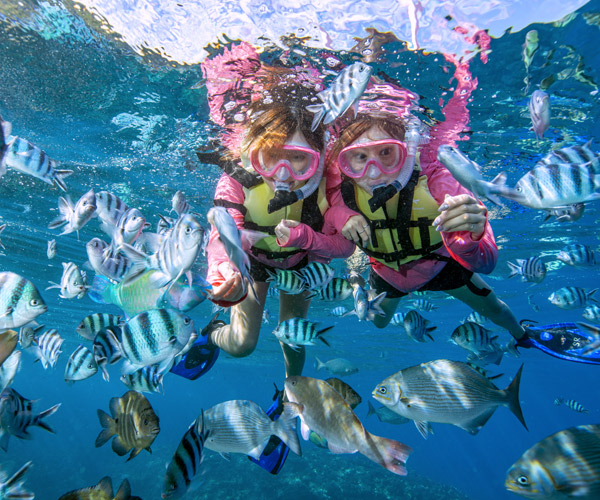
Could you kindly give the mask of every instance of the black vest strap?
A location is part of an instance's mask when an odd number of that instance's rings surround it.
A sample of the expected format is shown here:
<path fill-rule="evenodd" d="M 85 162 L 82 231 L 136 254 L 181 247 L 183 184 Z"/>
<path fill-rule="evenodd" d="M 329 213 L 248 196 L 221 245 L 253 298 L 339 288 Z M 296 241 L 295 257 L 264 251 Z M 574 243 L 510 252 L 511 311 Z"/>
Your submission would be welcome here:
<path fill-rule="evenodd" d="M 247 211 L 246 207 L 242 204 L 235 203 L 228 200 L 222 199 L 214 199 L 213 201 L 213 205 L 216 206 L 227 208 L 232 208 L 239 211 L 244 215 L 245 215 Z"/>

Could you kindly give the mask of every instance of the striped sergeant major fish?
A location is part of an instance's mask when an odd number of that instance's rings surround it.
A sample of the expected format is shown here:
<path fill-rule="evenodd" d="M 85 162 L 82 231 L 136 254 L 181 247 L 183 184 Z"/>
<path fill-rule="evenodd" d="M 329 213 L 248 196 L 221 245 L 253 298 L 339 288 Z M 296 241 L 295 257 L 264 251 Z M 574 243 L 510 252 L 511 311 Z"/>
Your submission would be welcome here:
<path fill-rule="evenodd" d="M 578 402 L 574 400 L 570 399 L 565 399 L 561 397 L 556 397 L 553 403 L 557 406 L 563 404 L 570 409 L 576 412 L 583 413 L 589 413 L 589 410 L 585 408 Z"/>
<path fill-rule="evenodd" d="M 295 295 L 302 293 L 305 289 L 305 284 L 303 276 L 296 271 L 280 269 L 275 269 L 275 275 L 267 269 L 269 276 L 266 281 L 274 284 L 275 288 L 288 294 Z"/>
<path fill-rule="evenodd" d="M 49 260 L 53 259 L 56 255 L 57 248 L 56 245 L 56 241 L 57 240 L 53 239 L 47 242 L 47 257 Z"/>
<path fill-rule="evenodd" d="M 586 245 L 575 243 L 566 246 L 558 253 L 557 258 L 560 261 L 572 266 L 577 266 L 588 267 L 598 265 L 594 251 Z"/>
<path fill-rule="evenodd" d="M 179 216 L 190 212 L 191 208 L 190 204 L 186 201 L 185 194 L 181 191 L 177 191 L 174 195 L 172 199 L 172 207 L 171 212 L 175 212 Z"/>
<path fill-rule="evenodd" d="M 372 68 L 368 65 L 361 62 L 356 62 L 351 65 L 343 69 L 328 88 L 318 93 L 317 96 L 322 102 L 321 104 L 311 105 L 306 107 L 307 110 L 315 114 L 310 130 L 315 131 L 321 121 L 326 125 L 343 115 L 350 107 L 354 106 L 355 116 L 358 111 L 358 101 L 366 89 L 372 73 Z"/>
<path fill-rule="evenodd" d="M 176 355 L 180 353 L 189 342 L 194 331 L 194 323 L 191 318 L 171 309 L 155 309 L 138 314 L 127 322 L 122 329 L 122 338 L 121 342 L 123 355 L 127 358 L 124 364 L 122 373 L 127 374 L 145 366 L 159 364 L 159 372 L 168 371 Z"/>
<path fill-rule="evenodd" d="M 430 312 L 438 308 L 438 307 L 431 302 L 425 299 L 418 299 L 413 301 L 412 306 L 415 310 L 425 311 L 426 312 Z"/>
<path fill-rule="evenodd" d="M 1 226 L 0 224 L 0 233 L 1 233 L 5 230 L 7 226 L 6 224 L 2 224 Z M 0 248 L 5 249 L 6 249 L 4 245 L 2 243 L 0 239 Z"/>
<path fill-rule="evenodd" d="M 37 341 L 37 345 L 35 349 L 35 353 L 39 361 L 41 362 L 44 369 L 53 368 L 55 366 L 59 356 L 62 353 L 61 348 L 64 340 L 58 333 L 56 329 L 49 329 L 38 337 Z"/>
<path fill-rule="evenodd" d="M 129 208 L 127 204 L 122 201 L 119 197 L 107 191 L 102 191 L 97 193 L 96 194 L 96 210 L 95 215 L 101 219 L 104 231 L 111 235 L 112 235 L 112 228 L 117 225 L 117 223 L 121 217 Z"/>
<path fill-rule="evenodd" d="M 395 326 L 402 326 L 402 328 L 404 324 L 404 320 L 406 316 L 406 313 L 399 312 L 395 312 L 390 321 L 391 324 Z"/>
<path fill-rule="evenodd" d="M 130 208 L 122 213 L 115 226 L 109 227 L 103 223 L 102 227 L 106 233 L 112 237 L 110 245 L 105 251 L 105 257 L 114 257 L 119 249 L 125 244 L 130 245 L 140 236 L 147 225 L 146 220 L 141 211 L 135 208 Z"/>
<path fill-rule="evenodd" d="M 508 470 L 505 481 L 505 487 L 510 491 L 526 498 L 549 498 L 595 499 L 600 498 L 600 465 L 598 458 L 600 447 L 600 425 L 583 425 L 562 430 L 545 438 L 531 447 Z"/>
<path fill-rule="evenodd" d="M 386 297 L 386 292 L 383 292 L 377 295 L 375 290 L 371 290 L 365 291 L 364 288 L 357 284 L 353 286 L 354 306 L 354 310 L 346 314 L 349 315 L 356 314 L 359 321 L 365 320 L 368 321 L 372 321 L 376 315 L 385 315 L 384 311 L 381 308 L 381 301 Z"/>
<path fill-rule="evenodd" d="M 353 289 L 349 281 L 343 278 L 334 278 L 329 283 L 318 291 L 318 295 L 322 300 L 329 301 L 342 301 L 349 297 L 352 293 Z"/>
<path fill-rule="evenodd" d="M 96 209 L 96 197 L 94 191 L 90 190 L 82 196 L 74 205 L 68 195 L 59 198 L 59 216 L 49 223 L 48 228 L 53 229 L 63 227 L 63 231 L 59 235 L 69 234 L 73 232 L 78 232 L 92 217 Z"/>
<path fill-rule="evenodd" d="M 533 209 L 546 210 L 600 199 L 600 195 L 597 191 L 600 187 L 600 174 L 596 173 L 592 165 L 588 164 L 575 165 L 566 163 L 557 163 L 555 164 L 538 164 L 518 181 L 514 189 L 508 188 L 501 189 L 501 195 L 522 205 Z"/>
<path fill-rule="evenodd" d="M 548 298 L 549 301 L 556 306 L 562 309 L 571 309 L 582 308 L 590 304 L 590 301 L 596 302 L 596 300 L 593 296 L 598 289 L 597 288 L 589 291 L 583 288 L 577 287 L 564 287 L 552 293 Z"/>
<path fill-rule="evenodd" d="M 79 345 L 71 355 L 67 363 L 64 379 L 67 383 L 71 383 L 89 378 L 98 372 L 98 364 L 94 358 L 94 354 L 86 346 Z"/>
<path fill-rule="evenodd" d="M 44 327 L 44 325 L 37 325 L 33 322 L 32 325 L 26 325 L 21 327 L 19 331 L 19 344 L 22 349 L 27 349 L 33 344 L 37 342 L 36 336 Z"/>
<path fill-rule="evenodd" d="M 95 272 L 104 276 L 113 282 L 120 282 L 127 274 L 131 268 L 131 261 L 125 256 L 119 252 L 111 256 L 107 256 L 110 245 L 99 238 L 94 238 L 86 244 L 86 249 L 88 257 L 88 262 Z"/>
<path fill-rule="evenodd" d="M 506 190 L 505 185 L 507 176 L 503 171 L 495 177 L 491 182 L 484 180 L 481 171 L 481 166 L 469 158 L 457 148 L 450 145 L 441 145 L 438 149 L 437 158 L 439 162 L 443 164 L 457 181 L 464 187 L 479 197 L 484 197 L 497 205 L 502 205 L 497 195 Z"/>
<path fill-rule="evenodd" d="M 108 382 L 109 380 L 109 375 L 106 368 L 107 364 L 114 364 L 122 359 L 122 352 L 121 345 L 117 336 L 121 334 L 120 327 L 109 327 L 98 332 L 95 337 L 93 343 L 93 354 L 95 361 L 102 372 L 103 379 Z"/>
<path fill-rule="evenodd" d="M 107 328 L 120 326 L 122 322 L 122 317 L 120 316 L 107 313 L 94 313 L 94 314 L 86 316 L 81 322 L 76 329 L 76 332 L 83 338 L 93 341 L 97 333 Z"/>
<path fill-rule="evenodd" d="M 545 131 L 549 128 L 550 116 L 550 100 L 548 94 L 541 90 L 534 90 L 528 103 L 529 114 L 532 121 L 532 128 L 536 135 L 536 140 L 539 145 L 539 139 L 543 138 Z"/>
<path fill-rule="evenodd" d="M 475 311 L 473 311 L 460 323 L 471 322 L 476 323 L 480 325 L 482 325 L 488 321 L 488 318 L 479 313 Z"/>
<path fill-rule="evenodd" d="M 71 299 L 76 298 L 81 299 L 87 292 L 87 281 L 85 273 L 80 270 L 77 265 L 72 262 L 67 263 L 62 262 L 63 272 L 60 284 L 50 282 L 51 286 L 47 287 L 46 290 L 57 288 L 61 290 L 59 297 L 66 299 Z"/>
<path fill-rule="evenodd" d="M 543 261 L 538 256 L 534 256 L 526 259 L 516 259 L 516 264 L 509 261 L 507 264 L 511 271 L 508 277 L 511 278 L 517 275 L 521 275 L 522 281 L 525 281 L 537 283 L 541 283 L 546 276 L 546 267 Z"/>
<path fill-rule="evenodd" d="M 503 356 L 504 351 L 497 343 L 498 336 L 490 337 L 490 331 L 479 324 L 467 321 L 455 329 L 451 336 L 450 341 L 456 345 L 470 352 L 473 356 L 469 358 L 469 361 L 474 361 L 499 364 Z"/>
<path fill-rule="evenodd" d="M 54 434 L 54 430 L 46 423 L 44 419 L 55 413 L 61 405 L 60 403 L 38 414 L 33 411 L 33 401 L 26 398 L 21 395 L 15 390 L 9 387 L 4 390 L 0 396 L 0 439 L 0 448 L 7 452 L 9 436 L 12 435 L 20 439 L 32 439 L 28 429 L 31 426 L 38 426 Z"/>
<path fill-rule="evenodd" d="M 333 328 L 333 325 L 317 331 L 317 323 L 301 318 L 291 318 L 280 323 L 273 333 L 280 341 L 288 345 L 294 350 L 298 350 L 299 346 L 314 345 L 316 338 L 320 340 L 329 347 L 329 343 L 321 336 L 326 332 Z"/>
<path fill-rule="evenodd" d="M 592 167 L 595 172 L 600 173 L 600 155 L 592 151 L 591 146 L 592 140 L 590 140 L 582 145 L 576 145 L 554 150 L 539 161 L 537 165 L 544 164 L 549 165 L 556 164 L 589 165 Z"/>
<path fill-rule="evenodd" d="M 0 330 L 18 328 L 32 321 L 37 317 L 47 311 L 47 307 L 34 284 L 30 281 L 15 273 L 9 272 L 0 272 Z"/>
<path fill-rule="evenodd" d="M 347 311 L 346 307 L 342 306 L 337 306 L 331 310 L 331 314 L 336 317 L 343 317 L 347 312 Z"/>
<path fill-rule="evenodd" d="M 51 185 L 56 185 L 63 191 L 68 191 L 63 178 L 72 174 L 73 170 L 57 169 L 57 162 L 49 157 L 43 150 L 23 138 L 9 135 L 10 126 L 5 125 L 8 123 L 2 121 L 0 116 L 0 178 L 5 172 L 7 167 L 17 170 L 23 173 L 39 179 Z"/>
<path fill-rule="evenodd" d="M 583 315 L 583 317 L 591 321 L 598 322 L 600 321 L 600 307 L 597 305 L 593 304 L 585 308 Z"/>
<path fill-rule="evenodd" d="M 565 207 L 553 208 L 546 210 L 547 214 L 545 218 L 544 217 L 544 222 L 548 221 L 550 218 L 555 217 L 557 222 L 573 222 L 579 220 L 582 216 L 585 210 L 585 203 L 576 203 L 574 204 L 568 205 Z"/>
<path fill-rule="evenodd" d="M 300 273 L 304 279 L 305 289 L 312 291 L 326 287 L 330 283 L 333 278 L 335 271 L 330 265 L 319 262 L 312 262 L 300 270 Z M 316 292 L 311 296 L 317 296 Z"/>
<path fill-rule="evenodd" d="M 129 374 L 125 374 L 121 376 L 120 380 L 129 388 L 139 392 L 156 393 L 164 393 L 163 381 L 164 373 L 159 373 L 157 364 L 152 366 L 148 366 Z"/>
<path fill-rule="evenodd" d="M 197 474 L 204 457 L 203 453 L 204 449 L 204 444 L 209 433 L 206 429 L 204 417 L 204 411 L 202 411 L 200 416 L 190 425 L 177 448 L 173 457 L 167 466 L 161 497 L 164 499 L 177 499 L 182 497 L 187 491 L 193 479 Z"/>
<path fill-rule="evenodd" d="M 404 317 L 403 325 L 407 336 L 416 342 L 426 342 L 426 337 L 433 341 L 434 339 L 431 334 L 437 327 L 433 326 L 433 328 L 427 325 L 431 322 L 414 310 L 410 310 Z"/>
<path fill-rule="evenodd" d="M 33 500 L 36 496 L 23 488 L 23 480 L 25 475 L 32 464 L 31 460 L 22 466 L 19 470 L 9 477 L 6 474 L 2 473 L 0 477 L 0 492 L 2 492 L 3 497 L 7 499 L 14 499 Z"/>

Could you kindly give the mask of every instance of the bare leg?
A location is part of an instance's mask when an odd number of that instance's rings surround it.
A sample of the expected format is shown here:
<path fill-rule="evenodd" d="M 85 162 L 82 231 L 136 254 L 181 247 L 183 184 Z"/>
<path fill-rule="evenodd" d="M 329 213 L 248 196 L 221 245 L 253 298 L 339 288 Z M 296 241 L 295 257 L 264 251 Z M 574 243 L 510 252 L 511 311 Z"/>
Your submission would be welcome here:
<path fill-rule="evenodd" d="M 399 302 L 401 298 L 392 298 L 390 299 L 384 298 L 380 304 L 381 308 L 386 314 L 382 316 L 375 316 L 373 321 L 374 325 L 378 328 L 383 328 L 387 326 L 391 320 Z"/>
<path fill-rule="evenodd" d="M 446 293 L 460 300 L 477 312 L 485 316 L 499 326 L 509 331 L 510 334 L 517 339 L 521 337 L 525 332 L 508 306 L 496 296 L 493 289 L 490 294 L 484 297 L 474 294 L 466 285 L 456 289 L 446 291 Z M 479 275 L 474 274 L 471 279 L 472 283 L 479 288 L 486 288 L 491 289 Z"/>
<path fill-rule="evenodd" d="M 244 357 L 250 355 L 254 350 L 257 344 L 262 320 L 262 316 L 269 284 L 264 282 L 255 282 L 254 287 L 257 295 L 260 302 L 257 302 L 251 290 L 244 301 L 231 307 L 231 320 L 229 325 L 225 325 L 211 332 L 210 341 L 222 349 L 229 354 L 236 357 Z"/>
<path fill-rule="evenodd" d="M 311 300 L 304 300 L 309 292 L 305 292 L 297 295 L 290 295 L 284 292 L 280 292 L 280 299 L 279 322 L 296 317 L 306 318 L 309 308 Z M 281 343 L 285 364 L 286 376 L 301 375 L 305 361 L 305 348 L 301 346 L 297 352 L 285 344 Z"/>

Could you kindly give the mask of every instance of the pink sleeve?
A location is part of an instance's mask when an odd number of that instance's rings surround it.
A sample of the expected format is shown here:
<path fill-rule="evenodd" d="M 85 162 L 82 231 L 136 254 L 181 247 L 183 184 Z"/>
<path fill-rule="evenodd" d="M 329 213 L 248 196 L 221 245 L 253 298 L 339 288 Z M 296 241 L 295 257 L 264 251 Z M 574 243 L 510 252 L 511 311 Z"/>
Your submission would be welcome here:
<path fill-rule="evenodd" d="M 342 229 L 351 216 L 360 215 L 346 206 L 343 201 L 341 193 L 341 177 L 336 167 L 329 167 L 326 172 L 327 179 L 326 194 L 329 207 L 325 214 L 325 224 L 330 227 L 336 232 L 341 234 Z"/>
<path fill-rule="evenodd" d="M 452 258 L 471 271 L 487 274 L 493 270 L 497 262 L 498 252 L 491 226 L 486 219 L 484 234 L 479 240 L 475 240 L 471 237 L 471 233 L 467 231 L 451 232 L 447 233 L 442 231 L 442 239 Z M 472 193 L 458 183 L 446 168 L 438 162 L 434 161 L 423 166 L 423 173 L 427 175 L 428 187 L 435 200 L 442 206 L 446 194 L 453 196 L 461 194 L 467 194 L 476 198 Z"/>
<path fill-rule="evenodd" d="M 219 234 L 213 226 L 206 249 L 208 265 L 207 281 L 212 284 L 218 286 L 223 282 L 223 278 L 217 268 L 220 264 L 229 260 L 224 247 L 219 238 Z M 242 206 L 245 198 L 241 184 L 234 180 L 224 173 L 219 180 L 216 189 L 214 197 L 216 204 L 225 204 L 238 205 Z M 241 211 L 233 207 L 226 207 L 231 216 L 233 217 L 238 228 L 243 229 L 244 216 Z"/>

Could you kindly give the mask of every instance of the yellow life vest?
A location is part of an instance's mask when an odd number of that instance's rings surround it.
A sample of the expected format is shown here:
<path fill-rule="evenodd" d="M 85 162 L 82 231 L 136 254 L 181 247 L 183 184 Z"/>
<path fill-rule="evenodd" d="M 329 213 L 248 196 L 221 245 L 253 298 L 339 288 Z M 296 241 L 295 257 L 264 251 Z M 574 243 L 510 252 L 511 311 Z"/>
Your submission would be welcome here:
<path fill-rule="evenodd" d="M 274 230 L 281 220 L 285 219 L 297 221 L 307 224 L 316 231 L 321 231 L 323 224 L 323 215 L 328 207 L 325 195 L 325 179 L 323 179 L 318 188 L 305 200 L 300 200 L 290 205 L 269 214 L 267 210 L 268 202 L 273 196 L 273 191 L 265 182 L 250 188 L 243 188 L 245 196 L 244 207 L 244 228 L 264 232 L 270 235 L 256 243 L 250 250 L 253 255 L 261 254 L 270 259 L 284 259 L 294 254 L 306 251 L 292 246 L 283 248 L 277 244 Z"/>
<path fill-rule="evenodd" d="M 396 270 L 402 265 L 430 254 L 443 246 L 441 235 L 432 226 L 433 221 L 439 214 L 439 206 L 427 188 L 427 175 L 419 176 L 420 172 L 415 170 L 406 186 L 383 206 L 374 212 L 370 210 L 368 202 L 372 196 L 349 180 L 342 182 L 342 196 L 345 204 L 351 209 L 361 214 L 368 221 L 371 231 L 371 242 L 365 247 L 358 245 L 366 254 Z"/>

